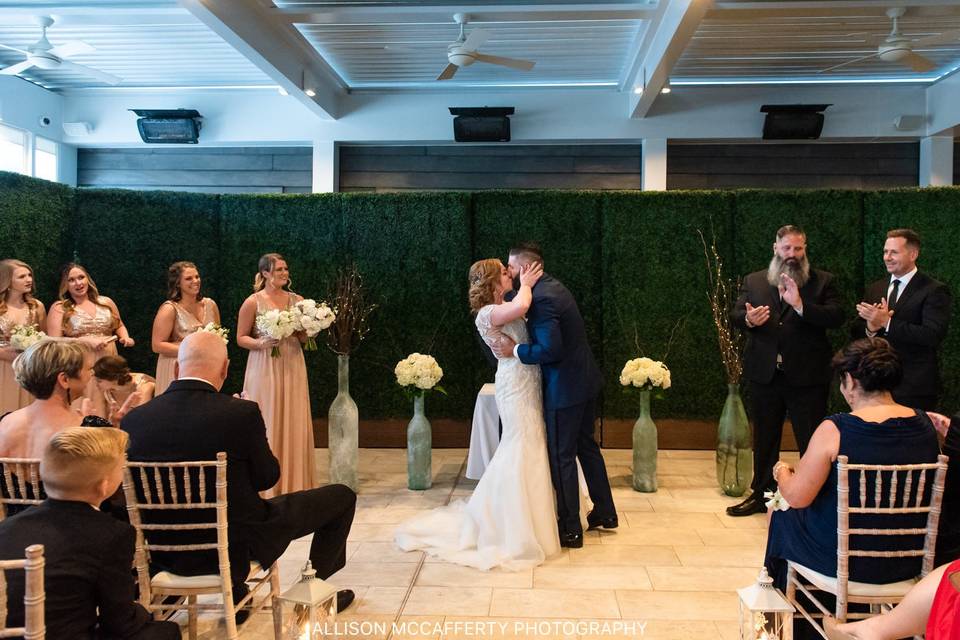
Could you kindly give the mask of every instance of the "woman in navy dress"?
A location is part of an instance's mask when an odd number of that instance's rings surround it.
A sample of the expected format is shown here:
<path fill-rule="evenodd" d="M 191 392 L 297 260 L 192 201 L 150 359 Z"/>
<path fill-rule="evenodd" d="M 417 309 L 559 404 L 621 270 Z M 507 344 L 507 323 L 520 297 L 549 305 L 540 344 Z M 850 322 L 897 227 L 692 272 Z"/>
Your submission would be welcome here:
<path fill-rule="evenodd" d="M 902 377 L 901 363 L 894 349 L 883 338 L 866 338 L 851 343 L 834 357 L 833 366 L 840 379 L 840 390 L 852 411 L 829 416 L 819 425 L 796 469 L 784 462 L 778 462 L 773 471 L 782 496 L 791 505 L 791 509 L 772 513 L 768 534 L 765 564 L 776 585 L 783 588 L 786 580 L 786 561 L 791 560 L 824 575 L 837 576 L 837 456 L 846 455 L 850 464 L 912 464 L 936 462 L 940 451 L 935 430 L 926 413 L 896 403 L 890 394 Z M 916 577 L 920 571 L 921 558 L 850 558 L 850 580 L 880 584 Z M 926 515 L 905 514 L 896 516 L 860 515 L 852 525 L 859 527 L 926 527 Z M 901 536 L 881 536 L 871 542 L 871 549 L 885 551 L 919 546 Z M 858 490 L 850 493 L 850 507 L 859 506 Z M 857 487 L 860 479 L 852 473 L 850 487 Z M 883 518 L 883 525 L 875 524 L 878 517 Z"/>

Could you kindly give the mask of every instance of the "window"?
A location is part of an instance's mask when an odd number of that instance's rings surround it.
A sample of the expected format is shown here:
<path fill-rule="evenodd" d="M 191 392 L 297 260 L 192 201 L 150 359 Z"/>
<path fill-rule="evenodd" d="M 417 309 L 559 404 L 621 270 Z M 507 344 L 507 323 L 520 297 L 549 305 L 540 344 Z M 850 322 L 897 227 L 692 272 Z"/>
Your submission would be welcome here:
<path fill-rule="evenodd" d="M 28 159 L 27 132 L 0 124 L 0 170 L 20 173 L 30 175 L 27 159 Z"/>
<path fill-rule="evenodd" d="M 57 143 L 37 135 L 35 139 L 34 164 L 34 176 L 43 179 L 51 181 L 57 181 L 58 174 L 57 169 Z"/>

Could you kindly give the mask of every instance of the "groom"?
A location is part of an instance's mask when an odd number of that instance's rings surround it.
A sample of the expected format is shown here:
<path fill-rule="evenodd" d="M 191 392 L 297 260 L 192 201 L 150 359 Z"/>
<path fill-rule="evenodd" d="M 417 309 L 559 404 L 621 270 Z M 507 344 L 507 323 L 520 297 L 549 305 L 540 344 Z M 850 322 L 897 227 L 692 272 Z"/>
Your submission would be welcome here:
<path fill-rule="evenodd" d="M 516 357 L 525 364 L 541 366 L 543 381 L 543 397 L 548 449 L 552 479 L 556 491 L 559 533 L 561 546 L 578 548 L 583 546 L 583 533 L 579 515 L 579 487 L 576 461 L 579 457 L 594 509 L 588 516 L 588 528 L 616 529 L 618 521 L 603 457 L 594 438 L 594 423 L 597 397 L 602 386 L 602 377 L 586 339 L 584 323 L 573 296 L 562 283 L 545 273 L 533 288 L 533 299 L 527 319 L 531 344 L 517 344 L 505 337 L 497 350 L 499 357 Z M 511 277 L 517 280 L 522 266 L 543 262 L 542 252 L 537 244 L 523 243 L 510 249 L 508 268 Z"/>

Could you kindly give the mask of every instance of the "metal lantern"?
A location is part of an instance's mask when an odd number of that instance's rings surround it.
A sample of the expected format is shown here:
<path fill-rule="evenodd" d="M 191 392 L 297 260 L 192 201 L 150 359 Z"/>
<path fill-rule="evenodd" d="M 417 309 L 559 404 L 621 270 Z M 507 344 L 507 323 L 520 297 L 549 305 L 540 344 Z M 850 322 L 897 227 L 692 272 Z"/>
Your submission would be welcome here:
<path fill-rule="evenodd" d="M 793 633 L 793 613 L 795 609 L 773 585 L 773 580 L 769 576 L 765 568 L 761 568 L 756 583 L 738 590 L 739 604 L 740 640 L 792 640 Z"/>
<path fill-rule="evenodd" d="M 302 572 L 300 580 L 280 596 L 280 600 L 292 606 L 293 611 L 288 629 L 287 636 L 291 640 L 313 640 L 321 636 L 326 625 L 334 621 L 337 613 L 337 588 L 316 577 L 316 572 L 308 560 Z"/>

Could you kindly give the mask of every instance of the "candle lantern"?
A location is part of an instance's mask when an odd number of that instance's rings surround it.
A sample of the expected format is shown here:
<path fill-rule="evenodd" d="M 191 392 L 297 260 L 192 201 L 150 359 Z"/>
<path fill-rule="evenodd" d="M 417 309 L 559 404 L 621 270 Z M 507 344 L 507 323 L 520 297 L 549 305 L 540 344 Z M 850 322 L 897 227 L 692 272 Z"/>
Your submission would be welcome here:
<path fill-rule="evenodd" d="M 773 585 L 773 580 L 768 576 L 766 568 L 761 568 L 756 584 L 738 590 L 739 604 L 740 640 L 792 640 L 794 606 Z"/>
<path fill-rule="evenodd" d="M 314 640 L 325 635 L 323 631 L 326 625 L 334 622 L 337 611 L 337 587 L 316 578 L 316 572 L 308 561 L 302 572 L 300 580 L 280 596 L 280 600 L 292 607 L 292 613 L 286 636 L 291 640 Z"/>

